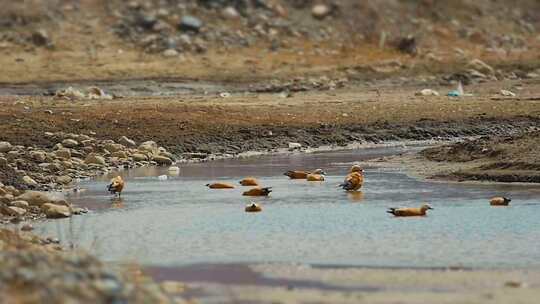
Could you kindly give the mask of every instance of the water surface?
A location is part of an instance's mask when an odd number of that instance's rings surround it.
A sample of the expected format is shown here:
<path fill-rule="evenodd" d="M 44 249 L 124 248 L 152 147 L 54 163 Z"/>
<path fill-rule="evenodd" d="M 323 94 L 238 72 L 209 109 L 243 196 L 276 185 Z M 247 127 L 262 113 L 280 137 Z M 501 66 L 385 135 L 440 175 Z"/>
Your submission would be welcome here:
<path fill-rule="evenodd" d="M 120 173 L 128 178 L 127 188 L 121 200 L 112 199 L 105 191 L 107 179 L 88 181 L 81 185 L 89 190 L 71 200 L 95 210 L 88 215 L 62 220 L 48 221 L 37 225 L 37 232 L 49 236 L 57 236 L 64 242 L 88 249 L 106 261 L 119 262 L 129 260 L 148 265 L 174 266 L 198 263 L 289 262 L 318 264 L 399 267 L 540 267 L 540 231 L 538 187 L 518 185 L 471 185 L 423 182 L 410 178 L 398 170 L 367 168 L 365 185 L 361 193 L 351 196 L 336 187 L 342 180 L 352 162 L 399 152 L 407 148 L 387 148 L 336 152 L 268 156 L 182 165 L 180 176 L 171 176 L 164 182 L 156 177 L 167 172 L 165 168 L 145 168 Z M 213 181 L 236 182 L 244 176 L 256 176 L 264 186 L 271 186 L 274 190 L 270 197 L 255 200 L 263 205 L 263 213 L 246 214 L 242 208 L 254 198 L 241 197 L 244 187 L 231 190 L 209 190 L 203 185 Z M 418 206 L 423 202 L 429 202 L 435 209 L 425 218 L 393 218 L 385 212 L 386 208 L 400 206 Z M 321 167 L 328 172 L 327 181 L 322 183 L 289 180 L 281 174 L 288 169 L 302 168 L 313 169 Z M 506 195 L 514 198 L 511 207 L 489 207 L 488 199 L 495 195 Z"/>

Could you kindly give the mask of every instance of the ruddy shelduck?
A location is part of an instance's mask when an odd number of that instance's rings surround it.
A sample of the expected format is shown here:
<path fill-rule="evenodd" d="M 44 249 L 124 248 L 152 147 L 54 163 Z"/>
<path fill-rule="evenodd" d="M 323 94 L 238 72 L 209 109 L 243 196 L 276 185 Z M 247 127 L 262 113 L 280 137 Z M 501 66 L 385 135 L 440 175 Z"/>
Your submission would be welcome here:
<path fill-rule="evenodd" d="M 427 212 L 427 210 L 431 210 L 433 209 L 430 205 L 426 204 L 425 204 L 418 208 L 389 208 L 386 212 L 392 214 L 397 217 L 420 216 L 425 216 Z"/>
<path fill-rule="evenodd" d="M 349 173 L 342 184 L 338 185 L 342 188 L 347 191 L 356 191 L 360 189 L 363 185 L 364 180 L 363 171 L 362 172 L 358 172 L 354 171 L 356 172 Z"/>
<path fill-rule="evenodd" d="M 321 169 L 316 169 L 316 170 L 306 176 L 307 181 L 324 181 L 325 179 L 325 175 L 326 173 Z"/>
<path fill-rule="evenodd" d="M 244 192 L 243 195 L 246 196 L 267 196 L 272 192 L 271 187 L 264 187 L 266 188 L 257 187 Z"/>
<path fill-rule="evenodd" d="M 511 201 L 511 199 L 504 197 L 493 197 L 490 201 L 490 205 L 493 206 L 508 206 Z"/>
<path fill-rule="evenodd" d="M 207 184 L 208 185 L 205 185 L 211 189 L 233 189 L 236 187 L 233 185 L 228 183 L 218 182 L 217 183 Z"/>
<path fill-rule="evenodd" d="M 242 179 L 239 183 L 243 186 L 259 186 L 259 185 L 258 181 L 254 178 L 250 177 Z"/>
<path fill-rule="evenodd" d="M 260 212 L 262 211 L 262 207 L 259 204 L 255 203 L 249 203 L 245 208 L 245 212 Z"/>
<path fill-rule="evenodd" d="M 110 183 L 107 187 L 107 190 L 112 194 L 118 194 L 119 197 L 125 186 L 125 183 L 121 176 L 116 176 L 118 177 L 113 178 Z"/>
<path fill-rule="evenodd" d="M 307 177 L 310 173 L 311 172 L 301 171 L 296 171 L 290 170 L 286 172 L 283 174 L 287 176 L 291 179 L 307 179 Z"/>

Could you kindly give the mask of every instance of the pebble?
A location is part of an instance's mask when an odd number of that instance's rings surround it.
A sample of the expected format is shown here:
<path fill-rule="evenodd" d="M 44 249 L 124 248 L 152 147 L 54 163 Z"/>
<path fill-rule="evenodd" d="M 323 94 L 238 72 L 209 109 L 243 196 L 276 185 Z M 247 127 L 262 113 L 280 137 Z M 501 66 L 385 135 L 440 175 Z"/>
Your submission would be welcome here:
<path fill-rule="evenodd" d="M 202 21 L 196 17 L 188 15 L 187 15 L 183 17 L 182 18 L 179 24 L 179 29 L 183 31 L 199 32 L 203 25 Z"/>
<path fill-rule="evenodd" d="M 317 4 L 312 7 L 312 15 L 317 19 L 323 19 L 328 16 L 331 12 L 331 8 L 327 5 L 323 4 Z"/>

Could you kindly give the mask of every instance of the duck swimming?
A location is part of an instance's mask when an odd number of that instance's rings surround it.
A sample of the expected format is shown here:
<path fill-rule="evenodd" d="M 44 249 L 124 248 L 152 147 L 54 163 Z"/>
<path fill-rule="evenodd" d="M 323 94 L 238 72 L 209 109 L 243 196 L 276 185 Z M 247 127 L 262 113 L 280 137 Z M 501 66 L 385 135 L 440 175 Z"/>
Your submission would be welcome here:
<path fill-rule="evenodd" d="M 205 185 L 211 189 L 233 189 L 236 187 L 233 185 L 228 183 L 216 182 L 218 183 L 207 184 Z"/>
<path fill-rule="evenodd" d="M 287 176 L 291 179 L 307 179 L 307 177 L 310 173 L 311 172 L 301 171 L 296 171 L 290 170 L 286 172 L 283 174 Z"/>
<path fill-rule="evenodd" d="M 426 204 L 425 204 L 418 208 L 389 208 L 386 212 L 392 214 L 397 217 L 420 216 L 425 216 L 427 212 L 427 210 L 431 210 L 433 209 L 430 205 Z"/>
<path fill-rule="evenodd" d="M 267 196 L 272 192 L 271 187 L 264 187 L 266 188 L 257 187 L 244 192 L 243 195 L 246 196 Z"/>
<path fill-rule="evenodd" d="M 243 186 L 259 186 L 259 185 L 258 181 L 254 178 L 250 177 L 242 179 L 239 183 Z"/>
<path fill-rule="evenodd" d="M 511 199 L 504 197 L 493 197 L 490 201 L 490 205 L 493 206 L 508 206 L 511 201 Z"/>
<path fill-rule="evenodd" d="M 306 176 L 307 181 L 324 181 L 325 179 L 325 175 L 326 173 L 321 169 L 316 169 L 316 170 Z"/>
<path fill-rule="evenodd" d="M 245 212 L 260 212 L 262 211 L 262 207 L 259 204 L 255 203 L 251 203 L 245 206 Z"/>
<path fill-rule="evenodd" d="M 112 194 L 118 194 L 118 196 L 120 196 L 122 191 L 123 191 L 125 185 L 124 181 L 121 176 L 118 176 L 112 179 L 111 178 L 111 183 L 107 186 L 107 190 Z"/>

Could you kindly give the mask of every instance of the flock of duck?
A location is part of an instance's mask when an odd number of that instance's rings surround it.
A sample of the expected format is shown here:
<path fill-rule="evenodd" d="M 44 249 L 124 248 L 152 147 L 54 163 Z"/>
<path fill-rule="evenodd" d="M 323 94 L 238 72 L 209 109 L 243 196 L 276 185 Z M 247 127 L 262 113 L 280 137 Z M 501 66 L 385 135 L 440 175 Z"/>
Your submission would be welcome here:
<path fill-rule="evenodd" d="M 360 166 L 355 164 L 350 169 L 348 174 L 339 187 L 348 192 L 356 192 L 363 186 L 364 180 L 364 171 Z M 243 193 L 243 196 L 257 197 L 268 196 L 272 191 L 272 187 L 263 187 L 259 184 L 258 180 L 252 177 L 242 179 L 239 183 L 243 187 L 253 187 Z M 287 176 L 291 179 L 312 181 L 313 182 L 321 182 L 325 180 L 326 173 L 321 169 L 317 169 L 311 172 L 303 171 L 288 171 L 283 174 Z M 428 210 L 434 209 L 428 204 L 424 204 L 418 208 L 389 208 L 387 212 L 397 217 L 420 216 L 425 216 Z M 111 194 L 120 196 L 125 187 L 125 183 L 121 176 L 115 176 L 107 187 L 107 189 Z M 512 199 L 504 197 L 493 197 L 490 201 L 490 205 L 495 206 L 508 206 Z M 235 185 L 223 182 L 218 182 L 205 185 L 211 189 L 234 189 Z M 250 203 L 245 208 L 245 212 L 258 212 L 262 211 L 262 207 L 256 203 Z"/>

